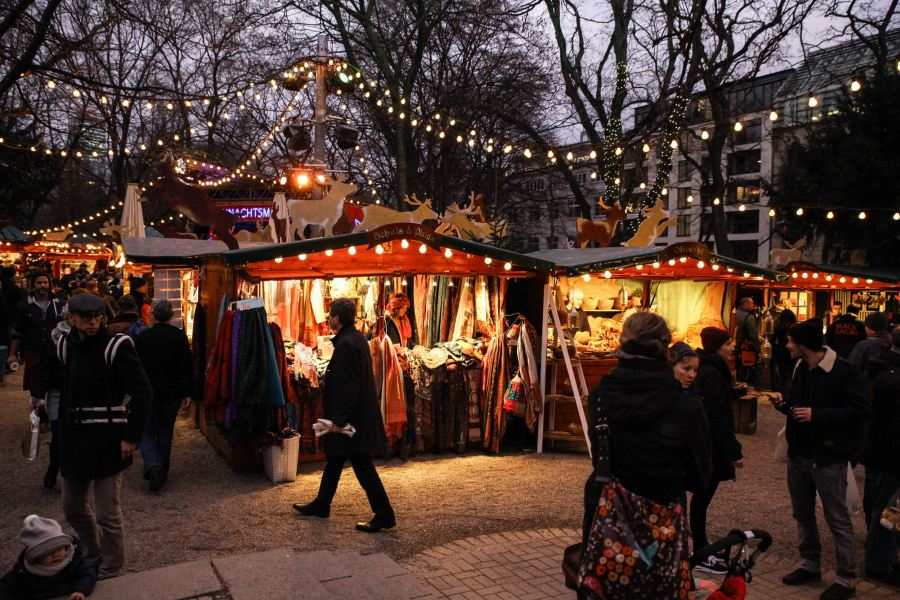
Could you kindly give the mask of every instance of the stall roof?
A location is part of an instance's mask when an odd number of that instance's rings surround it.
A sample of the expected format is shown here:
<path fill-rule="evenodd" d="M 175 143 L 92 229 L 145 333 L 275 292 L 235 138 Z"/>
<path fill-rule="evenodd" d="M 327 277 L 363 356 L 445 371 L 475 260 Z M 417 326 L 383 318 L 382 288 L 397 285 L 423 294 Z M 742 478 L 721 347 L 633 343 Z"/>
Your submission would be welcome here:
<path fill-rule="evenodd" d="M 23 243 L 27 242 L 29 238 L 20 230 L 17 227 L 10 225 L 0 228 L 0 241 L 6 242 Z"/>
<path fill-rule="evenodd" d="M 488 245 L 434 233 L 432 229 L 416 224 L 393 224 L 367 232 L 311 239 L 283 244 L 272 244 L 226 252 L 223 257 L 227 263 L 245 268 L 251 275 L 274 279 L 338 276 L 356 276 L 382 274 L 436 274 L 462 276 L 471 275 L 496 275 L 514 277 L 527 277 L 554 270 L 554 265 L 547 261 Z"/>
<path fill-rule="evenodd" d="M 533 252 L 529 256 L 551 262 L 568 275 L 588 274 L 608 271 L 616 277 L 666 279 L 744 279 L 748 278 L 776 280 L 777 272 L 756 265 L 713 253 L 703 243 L 687 242 L 663 247 L 629 248 L 621 247 L 556 249 Z"/>
<path fill-rule="evenodd" d="M 145 237 L 147 238 L 125 238 L 122 243 L 127 260 L 137 264 L 180 265 L 187 265 L 196 264 L 205 256 L 221 254 L 229 250 L 224 242 L 217 240 L 207 240 L 172 238 Z"/>
<path fill-rule="evenodd" d="M 887 289 L 900 289 L 900 272 L 882 270 L 846 265 L 835 265 L 817 264 L 805 262 L 791 262 L 784 268 L 788 276 L 785 280 L 785 287 L 812 289 L 818 288 Z"/>

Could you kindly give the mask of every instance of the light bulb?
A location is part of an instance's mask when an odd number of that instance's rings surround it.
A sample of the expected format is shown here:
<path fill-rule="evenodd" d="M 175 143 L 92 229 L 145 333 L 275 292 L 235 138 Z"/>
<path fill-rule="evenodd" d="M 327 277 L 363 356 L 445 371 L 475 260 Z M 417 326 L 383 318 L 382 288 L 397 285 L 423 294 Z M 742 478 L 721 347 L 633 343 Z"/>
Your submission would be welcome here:
<path fill-rule="evenodd" d="M 852 80 L 850 84 L 850 90 L 853 92 L 857 92 L 861 90 L 862 84 L 857 80 Z"/>
<path fill-rule="evenodd" d="M 384 254 L 385 251 L 383 246 L 379 244 L 375 247 L 375 251 L 377 255 L 380 255 Z"/>
<path fill-rule="evenodd" d="M 623 153 L 623 149 L 620 147 L 616 147 L 614 151 L 616 157 L 617 156 L 621 156 Z"/>
<path fill-rule="evenodd" d="M 674 259 L 669 259 L 668 264 L 670 265 L 668 266 L 673 266 L 676 264 L 676 260 Z"/>
<path fill-rule="evenodd" d="M 900 221 L 900 212 L 895 212 L 893 215 L 893 220 L 896 221 Z"/>
<path fill-rule="evenodd" d="M 720 199 L 721 198 L 716 197 L 715 199 L 714 197 L 713 203 L 715 206 L 719 206 L 721 202 Z"/>
<path fill-rule="evenodd" d="M 769 118 L 771 122 L 774 122 L 778 120 L 779 116 L 777 112 L 773 110 L 769 114 Z"/>
<path fill-rule="evenodd" d="M 401 247 L 404 249 L 408 249 L 409 247 L 409 241 L 406 239 L 402 239 L 401 242 Z"/>
<path fill-rule="evenodd" d="M 740 204 L 738 207 L 738 209 L 740 212 L 744 212 L 746 210 L 746 206 L 744 204 Z"/>
<path fill-rule="evenodd" d="M 769 209 L 768 213 L 769 217 L 774 217 L 776 216 L 776 212 L 775 209 L 771 208 L 773 209 Z"/>
<path fill-rule="evenodd" d="M 654 261 L 652 264 L 652 266 L 654 269 L 658 269 L 660 267 L 660 263 L 658 261 Z"/>
<path fill-rule="evenodd" d="M 740 132 L 743 130 L 743 126 L 741 122 L 737 121 L 734 125 L 734 131 L 736 132 Z"/>
<path fill-rule="evenodd" d="M 693 200 L 693 196 L 692 195 L 688 195 L 686 199 L 686 201 L 688 204 L 692 204 Z"/>
<path fill-rule="evenodd" d="M 427 251 L 427 247 L 425 244 L 421 244 L 418 250 L 420 254 L 425 254 Z"/>
<path fill-rule="evenodd" d="M 506 271 L 510 271 L 512 268 L 512 263 L 510 262 L 506 262 L 504 265 L 504 270 Z"/>
<path fill-rule="evenodd" d="M 865 220 L 867 217 L 867 215 L 865 211 L 860 211 L 858 215 L 858 218 L 861 220 Z"/>
<path fill-rule="evenodd" d="M 523 152 L 523 154 L 525 157 L 530 159 L 532 157 L 532 153 L 530 149 L 526 148 Z"/>
<path fill-rule="evenodd" d="M 487 265 L 491 265 L 493 261 L 494 260 L 490 257 L 485 257 L 484 259 L 484 263 Z"/>
<path fill-rule="evenodd" d="M 808 105 L 810 108 L 814 108 L 818 106 L 818 100 L 815 96 L 811 96 L 808 101 Z"/>
<path fill-rule="evenodd" d="M 708 140 L 710 136 L 707 130 L 702 130 L 700 136 L 703 141 Z"/>
<path fill-rule="evenodd" d="M 612 273 L 610 271 L 606 270 L 605 272 L 604 270 L 603 276 L 604 278 L 609 279 L 612 277 Z"/>
<path fill-rule="evenodd" d="M 704 261 L 700 260 L 699 260 L 696 265 L 698 269 L 702 269 L 706 266 L 705 265 Z"/>
<path fill-rule="evenodd" d="M 452 250 L 450 248 L 446 248 L 444 252 L 444 254 L 445 258 L 449 259 L 452 258 L 453 254 Z"/>
<path fill-rule="evenodd" d="M 355 246 L 351 246 L 349 247 L 348 248 L 348 254 L 352 256 L 356 255 L 357 251 Z"/>
<path fill-rule="evenodd" d="M 274 262 L 277 264 L 281 264 L 283 261 L 283 257 L 279 257 L 281 256 L 274 258 Z"/>
<path fill-rule="evenodd" d="M 326 249 L 325 251 L 325 255 L 329 257 L 330 257 L 333 255 L 334 251 L 331 249 Z"/>
<path fill-rule="evenodd" d="M 673 139 L 670 144 L 670 146 L 673 150 L 678 148 L 678 141 Z"/>
<path fill-rule="evenodd" d="M 803 216 L 804 212 L 804 209 L 801 207 L 796 210 L 796 214 L 799 218 L 799 216 Z"/>
<path fill-rule="evenodd" d="M 642 149 L 644 153 L 649 153 L 650 151 L 650 147 L 648 143 L 644 143 Z"/>
<path fill-rule="evenodd" d="M 833 220 L 835 216 L 834 212 L 830 210 L 826 213 L 826 218 L 829 220 Z M 802 209 L 798 209 L 798 215 L 802 215 Z"/>
<path fill-rule="evenodd" d="M 591 276 L 589 273 L 585 273 L 582 277 L 583 281 L 586 283 L 590 282 L 591 280 Z"/>

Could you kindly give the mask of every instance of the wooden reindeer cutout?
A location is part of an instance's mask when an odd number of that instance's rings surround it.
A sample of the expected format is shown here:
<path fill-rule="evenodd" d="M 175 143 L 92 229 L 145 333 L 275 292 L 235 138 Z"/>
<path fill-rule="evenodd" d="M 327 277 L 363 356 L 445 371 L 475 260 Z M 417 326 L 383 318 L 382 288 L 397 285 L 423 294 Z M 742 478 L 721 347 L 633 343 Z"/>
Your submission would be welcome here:
<path fill-rule="evenodd" d="M 210 227 L 213 234 L 225 243 L 229 249 L 238 249 L 238 243 L 231 231 L 234 225 L 234 218 L 216 205 L 204 188 L 192 186 L 182 181 L 175 172 L 173 156 L 169 153 L 164 163 L 162 177 L 152 183 L 144 194 L 145 198 L 158 202 L 173 211 L 182 213 L 190 220 L 200 225 Z"/>
<path fill-rule="evenodd" d="M 410 211 L 400 211 L 378 205 L 369 205 L 364 208 L 364 220 L 357 226 L 356 231 L 366 231 L 375 229 L 381 226 L 393 223 L 422 223 L 429 220 L 439 220 L 439 215 L 432 209 L 431 200 L 420 200 L 414 195 L 406 197 L 402 200 L 416 209 Z"/>
<path fill-rule="evenodd" d="M 582 218 L 576 220 L 577 239 L 579 247 L 586 247 L 590 242 L 594 242 L 598 247 L 605 247 L 609 245 L 615 234 L 616 229 L 626 213 L 617 202 L 610 206 L 605 205 L 601 198 L 597 200 L 606 219 L 602 221 L 594 221 Z"/>
<path fill-rule="evenodd" d="M 301 239 L 305 239 L 304 232 L 307 225 L 316 225 L 323 228 L 325 237 L 333 235 L 333 230 L 343 214 L 343 207 L 346 197 L 356 192 L 358 187 L 348 182 L 342 182 L 330 177 L 330 182 L 326 184 L 327 192 L 320 200 L 303 200 L 293 199 L 287 201 L 287 209 L 289 216 L 288 239 L 293 240 L 295 234 Z M 276 206 L 280 215 L 281 209 Z"/>
<path fill-rule="evenodd" d="M 622 244 L 623 246 L 630 247 L 646 247 L 652 245 L 655 241 L 665 230 L 668 225 L 669 212 L 665 210 L 664 200 L 660 197 L 652 208 L 643 208 L 641 212 L 644 217 L 639 226 L 634 236 Z"/>

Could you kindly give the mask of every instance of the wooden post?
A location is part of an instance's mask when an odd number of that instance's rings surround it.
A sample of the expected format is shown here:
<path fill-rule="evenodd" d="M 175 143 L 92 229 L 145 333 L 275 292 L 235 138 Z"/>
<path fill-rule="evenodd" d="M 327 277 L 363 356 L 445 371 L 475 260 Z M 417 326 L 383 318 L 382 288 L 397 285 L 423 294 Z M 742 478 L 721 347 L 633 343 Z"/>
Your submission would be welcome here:
<path fill-rule="evenodd" d="M 588 430 L 588 425 L 582 402 L 582 392 L 580 383 L 584 377 L 576 379 L 575 373 L 565 340 L 561 338 L 561 347 L 564 361 L 575 400 L 576 407 L 582 427 L 589 454 L 592 455 Z M 556 329 L 557 335 L 561 335 L 562 329 L 561 323 L 556 304 L 554 292 L 551 299 L 550 308 Z"/>
<path fill-rule="evenodd" d="M 546 416 L 545 412 L 546 408 L 545 396 L 547 368 L 548 335 L 549 305 L 551 301 L 551 283 L 548 277 L 543 290 L 541 337 L 541 342 L 539 348 L 541 353 L 540 362 L 540 386 L 539 390 L 541 402 L 541 408 L 538 426 L 537 453 L 542 455 L 543 449 L 544 433 Z"/>

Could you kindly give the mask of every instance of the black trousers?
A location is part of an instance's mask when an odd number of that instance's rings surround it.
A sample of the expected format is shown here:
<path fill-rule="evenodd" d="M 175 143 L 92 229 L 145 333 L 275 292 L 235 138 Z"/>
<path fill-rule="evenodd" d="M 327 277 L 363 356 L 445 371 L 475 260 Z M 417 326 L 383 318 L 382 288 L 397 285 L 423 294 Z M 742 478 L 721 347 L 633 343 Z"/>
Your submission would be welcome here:
<path fill-rule="evenodd" d="M 49 463 L 47 471 L 46 478 L 55 480 L 58 475 L 60 467 L 59 464 L 59 421 L 50 421 L 51 437 L 49 448 Z"/>
<path fill-rule="evenodd" d="M 344 464 L 349 458 L 357 480 L 366 493 L 369 503 L 376 518 L 394 518 L 394 513 L 387 495 L 370 455 L 355 455 L 350 457 L 340 456 L 328 456 L 316 502 L 325 507 L 330 507 L 341 477 Z"/>
<path fill-rule="evenodd" d="M 717 490 L 719 483 L 718 481 L 712 481 L 706 490 L 693 494 L 691 499 L 689 515 L 690 524 L 693 541 L 693 552 L 709 544 L 707 536 L 707 515 L 709 506 Z"/>

